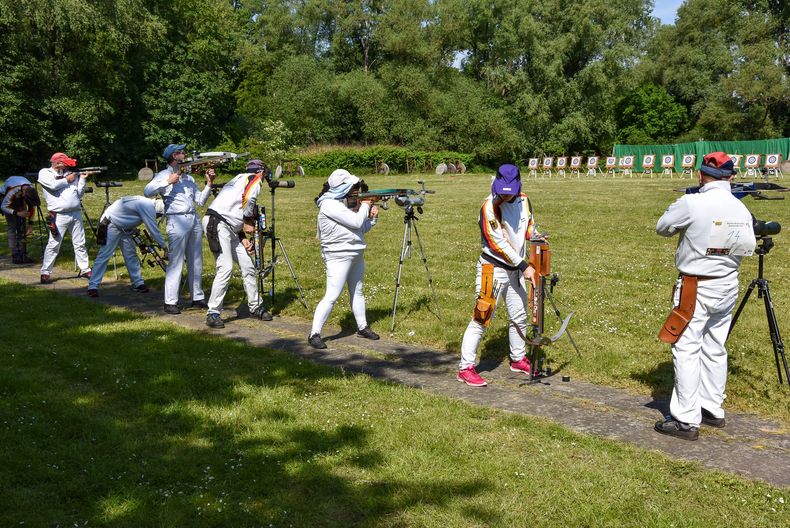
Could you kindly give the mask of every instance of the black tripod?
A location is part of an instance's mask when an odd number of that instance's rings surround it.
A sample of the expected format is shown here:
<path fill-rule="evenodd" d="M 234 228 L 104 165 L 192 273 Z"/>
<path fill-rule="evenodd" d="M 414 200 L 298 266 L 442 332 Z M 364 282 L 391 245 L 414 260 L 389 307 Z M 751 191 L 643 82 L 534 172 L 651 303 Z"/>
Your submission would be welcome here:
<path fill-rule="evenodd" d="M 111 204 L 110 200 L 109 191 L 110 187 L 120 187 L 123 185 L 118 182 L 109 181 L 111 182 L 96 182 L 95 185 L 97 187 L 104 188 L 105 194 L 105 202 L 102 211 L 102 215 Z M 114 275 L 116 280 L 118 279 L 117 266 L 117 249 L 113 256 L 113 261 Z M 87 214 L 87 212 L 83 206 L 83 210 L 88 221 L 90 226 L 90 219 Z M 101 214 L 100 216 L 100 222 L 101 220 Z M 92 224 L 91 226 L 92 230 L 93 228 Z M 76 267 L 76 260 L 75 265 Z"/>
<path fill-rule="evenodd" d="M 258 280 L 258 295 L 260 296 L 264 286 L 264 282 L 267 276 L 271 276 L 271 286 L 269 292 L 270 299 L 273 307 L 275 296 L 275 268 L 278 256 L 277 251 L 278 247 L 289 269 L 290 273 L 299 292 L 300 302 L 306 309 L 310 310 L 292 264 L 287 254 L 281 239 L 276 236 L 275 225 L 275 192 L 277 187 L 294 187 L 294 182 L 290 180 L 267 180 L 270 188 L 271 200 L 270 216 L 267 222 L 265 207 L 260 207 L 255 226 L 255 264 Z M 267 265 L 263 266 L 263 252 L 267 241 L 270 241 L 271 253 L 271 259 Z M 263 314 L 263 310 L 260 310 L 259 314 Z"/>
<path fill-rule="evenodd" d="M 440 308 L 437 300 L 431 276 L 426 257 L 416 223 L 419 219 L 415 214 L 415 205 L 418 213 L 422 214 L 422 198 L 411 198 L 407 196 L 397 196 L 395 199 L 397 204 L 404 208 L 404 231 L 398 269 L 396 277 L 396 284 L 392 309 L 391 333 L 394 332 L 398 295 L 401 282 L 401 277 L 404 260 L 411 257 L 412 241 L 412 229 L 416 236 L 421 255 L 421 258 L 425 268 L 434 303 L 437 307 L 438 317 L 441 318 Z"/>
<path fill-rule="evenodd" d="M 774 353 L 779 383 L 783 385 L 782 369 L 780 365 L 780 356 L 786 380 L 790 383 L 790 372 L 776 316 L 771 299 L 768 280 L 763 277 L 763 263 L 764 255 L 768 253 L 774 245 L 771 237 L 758 236 L 758 240 L 762 243 L 755 250 L 759 257 L 758 272 L 758 277 L 752 280 L 732 320 L 728 333 L 728 338 L 731 333 L 754 288 L 757 287 L 758 297 L 764 300 L 767 320 Z"/>

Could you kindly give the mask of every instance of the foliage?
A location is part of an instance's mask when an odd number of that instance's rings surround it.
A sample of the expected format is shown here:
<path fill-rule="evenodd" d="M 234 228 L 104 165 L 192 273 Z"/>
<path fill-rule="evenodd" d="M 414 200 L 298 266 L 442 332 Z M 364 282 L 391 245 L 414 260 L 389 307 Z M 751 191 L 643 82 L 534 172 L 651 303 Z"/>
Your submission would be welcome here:
<path fill-rule="evenodd" d="M 685 107 L 675 102 L 673 98 L 662 88 L 651 84 L 643 86 L 623 97 L 617 105 L 618 135 L 618 142 L 628 144 L 646 144 L 669 143 L 681 134 L 687 121 L 687 115 Z"/>
<path fill-rule="evenodd" d="M 382 163 L 386 163 L 394 173 L 414 172 L 414 167 L 430 169 L 441 163 L 461 161 L 466 166 L 471 168 L 475 160 L 473 155 L 450 151 L 422 151 L 396 146 L 379 145 L 372 147 L 341 147 L 323 150 L 315 154 L 308 151 L 294 153 L 307 174 L 312 175 L 328 176 L 335 169 L 342 168 L 361 174 L 373 174 Z M 407 163 L 412 169 L 408 170 Z"/>

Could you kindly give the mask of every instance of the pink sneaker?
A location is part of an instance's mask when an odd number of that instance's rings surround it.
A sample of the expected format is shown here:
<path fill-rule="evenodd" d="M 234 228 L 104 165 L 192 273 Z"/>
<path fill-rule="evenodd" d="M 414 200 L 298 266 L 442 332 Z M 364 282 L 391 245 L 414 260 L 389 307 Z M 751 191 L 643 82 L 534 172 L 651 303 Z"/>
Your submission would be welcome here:
<path fill-rule="evenodd" d="M 457 380 L 465 383 L 470 386 L 479 387 L 486 386 L 487 382 L 479 375 L 477 373 L 474 366 L 471 366 L 464 369 L 458 371 Z"/>
<path fill-rule="evenodd" d="M 517 361 L 510 363 L 510 370 L 514 372 L 521 372 L 527 375 L 530 375 L 531 369 L 531 364 L 529 360 L 525 357 Z"/>

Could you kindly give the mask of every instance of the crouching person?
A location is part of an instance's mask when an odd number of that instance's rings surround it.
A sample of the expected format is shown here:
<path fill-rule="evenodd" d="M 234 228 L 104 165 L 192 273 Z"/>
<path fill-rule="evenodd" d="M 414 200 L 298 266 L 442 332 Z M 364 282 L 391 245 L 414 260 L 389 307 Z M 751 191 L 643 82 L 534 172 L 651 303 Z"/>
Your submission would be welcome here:
<path fill-rule="evenodd" d="M 102 214 L 97 232 L 97 242 L 100 247 L 88 285 L 87 294 L 91 297 L 98 297 L 98 287 L 102 280 L 110 260 L 119 244 L 122 252 L 127 270 L 130 276 L 133 290 L 145 294 L 150 290 L 144 283 L 141 264 L 133 237 L 139 225 L 144 224 L 153 239 L 166 254 L 166 244 L 158 227 L 156 217 L 162 215 L 164 208 L 163 201 L 149 199 L 142 196 L 127 196 L 114 201 Z"/>
<path fill-rule="evenodd" d="M 8 231 L 8 244 L 12 254 L 12 263 L 17 264 L 27 264 L 35 262 L 27 254 L 26 237 L 32 234 L 32 226 L 29 222 L 35 213 L 36 208 L 40 206 L 40 197 L 29 180 L 21 176 L 10 176 L 0 189 L 0 208 L 7 219 Z"/>

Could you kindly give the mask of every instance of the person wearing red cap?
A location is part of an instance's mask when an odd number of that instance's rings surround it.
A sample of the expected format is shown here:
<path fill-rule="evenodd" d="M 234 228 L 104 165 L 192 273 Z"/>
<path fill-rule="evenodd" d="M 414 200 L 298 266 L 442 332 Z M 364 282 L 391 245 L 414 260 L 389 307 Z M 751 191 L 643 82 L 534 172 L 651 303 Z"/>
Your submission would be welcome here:
<path fill-rule="evenodd" d="M 529 263 L 530 239 L 537 234 L 529 198 L 521 190 L 520 170 L 516 165 L 506 164 L 499 167 L 491 187 L 491 193 L 483 203 L 478 220 L 482 241 L 482 251 L 477 263 L 476 290 L 477 299 L 473 316 L 464 334 L 461 346 L 461 359 L 456 379 L 474 387 L 486 386 L 487 382 L 476 372 L 475 365 L 477 350 L 483 334 L 493 318 L 495 309 L 500 298 L 504 298 L 509 318 L 510 370 L 530 374 L 531 366 L 526 356 L 526 344 L 523 336 L 527 333 L 527 314 L 525 308 L 527 293 L 523 280 L 535 280 L 535 270 Z"/>
<path fill-rule="evenodd" d="M 697 440 L 701 423 L 715 427 L 725 427 L 723 406 L 727 373 L 727 355 L 725 343 L 738 294 L 738 271 L 742 258 L 752 254 L 756 246 L 752 215 L 739 199 L 732 195 L 730 184 L 734 174 L 733 162 L 725 152 L 715 152 L 704 156 L 699 172 L 699 193 L 685 195 L 670 205 L 658 221 L 655 232 L 667 237 L 679 234 L 679 239 L 675 259 L 676 266 L 680 274 L 674 293 L 674 312 L 688 305 L 693 315 L 684 330 L 681 324 L 667 322 L 675 335 L 661 337 L 671 343 L 675 378 L 670 404 L 670 415 L 655 424 L 655 431 L 687 440 Z"/>
<path fill-rule="evenodd" d="M 42 187 L 49 212 L 50 234 L 44 254 L 40 275 L 41 284 L 51 284 L 51 274 L 65 234 L 70 233 L 76 261 L 80 271 L 80 276 L 90 279 L 91 275 L 81 208 L 81 202 L 88 174 L 67 171 L 77 165 L 77 160 L 70 157 L 60 151 L 50 156 L 51 167 L 39 170 L 38 182 Z"/>

